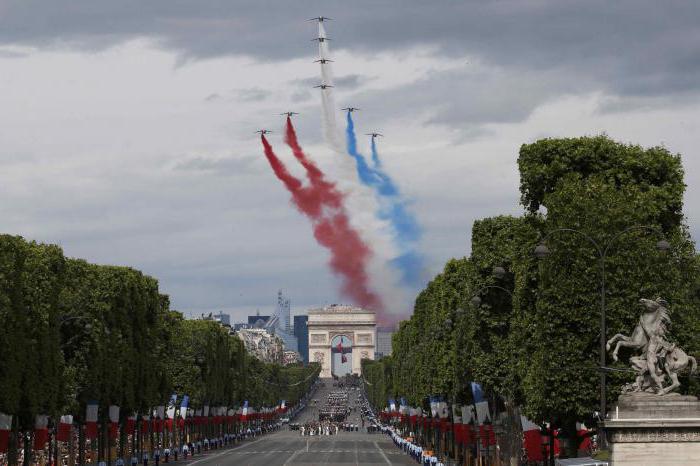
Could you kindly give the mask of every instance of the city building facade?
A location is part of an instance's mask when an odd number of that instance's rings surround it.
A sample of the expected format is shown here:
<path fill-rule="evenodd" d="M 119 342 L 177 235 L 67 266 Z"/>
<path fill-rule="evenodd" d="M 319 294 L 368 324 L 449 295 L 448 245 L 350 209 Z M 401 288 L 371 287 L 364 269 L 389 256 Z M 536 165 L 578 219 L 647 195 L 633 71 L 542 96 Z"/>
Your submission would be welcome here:
<path fill-rule="evenodd" d="M 308 310 L 309 353 L 311 361 L 320 363 L 322 368 L 320 376 L 328 378 L 333 375 L 334 363 L 342 358 L 343 362 L 350 365 L 350 371 L 354 374 L 361 374 L 361 359 L 374 359 L 375 355 L 376 333 L 376 317 L 375 312 L 352 306 L 335 304 L 319 309 Z M 331 346 L 340 340 L 346 341 L 346 345 Z"/>
<path fill-rule="evenodd" d="M 309 361 L 309 344 L 308 321 L 308 315 L 296 315 L 294 318 L 294 335 L 296 336 L 298 344 L 298 351 L 305 365 L 308 365 Z"/>
<path fill-rule="evenodd" d="M 257 312 L 256 315 L 250 316 L 247 317 L 247 322 L 251 327 L 255 327 L 256 325 L 260 327 L 264 327 L 264 326 L 269 320 L 271 316 L 267 315 L 261 315 Z"/>
<path fill-rule="evenodd" d="M 392 337 L 395 331 L 395 327 L 377 327 L 377 333 L 376 348 L 375 357 L 378 359 L 385 356 L 390 356 L 392 353 Z"/>
<path fill-rule="evenodd" d="M 243 341 L 246 351 L 258 359 L 270 363 L 282 364 L 284 361 L 284 347 L 282 342 L 278 337 L 264 329 L 256 328 L 249 328 L 240 330 L 234 333 Z"/>
<path fill-rule="evenodd" d="M 283 355 L 284 365 L 291 365 L 299 363 L 301 360 L 299 353 L 295 351 L 284 351 Z"/>
<path fill-rule="evenodd" d="M 231 327 L 231 319 L 229 314 L 226 314 L 221 311 L 213 316 L 214 320 L 225 326 Z"/>

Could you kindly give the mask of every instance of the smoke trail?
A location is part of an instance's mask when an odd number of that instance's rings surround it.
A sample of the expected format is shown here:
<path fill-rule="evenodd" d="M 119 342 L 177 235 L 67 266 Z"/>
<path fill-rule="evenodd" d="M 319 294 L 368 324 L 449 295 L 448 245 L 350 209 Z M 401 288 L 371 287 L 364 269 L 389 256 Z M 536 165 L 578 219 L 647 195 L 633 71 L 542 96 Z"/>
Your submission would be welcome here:
<path fill-rule="evenodd" d="M 318 194 L 324 204 L 337 209 L 344 208 L 343 204 L 344 196 L 336 187 L 333 183 L 326 181 L 324 175 L 314 162 L 309 159 L 300 146 L 290 117 L 288 117 L 286 122 L 285 141 L 292 150 L 295 157 L 305 169 L 310 182 L 312 186 Z"/>
<path fill-rule="evenodd" d="M 371 138 L 371 150 L 373 163 L 375 168 L 381 170 L 382 166 L 382 164 L 377 151 L 375 138 Z"/>
<path fill-rule="evenodd" d="M 376 198 L 370 189 L 356 180 L 355 165 L 347 155 L 342 133 L 338 128 L 335 115 L 337 109 L 332 88 L 321 89 L 322 119 L 324 139 L 335 155 L 332 166 L 338 170 L 338 188 L 347 194 L 345 204 L 354 228 L 359 231 L 367 244 L 371 244 L 375 253 L 371 261 L 369 270 L 373 285 L 381 294 L 385 303 L 392 303 L 393 308 L 389 312 L 405 312 L 401 303 L 405 303 L 406 309 L 410 309 L 410 301 L 412 297 L 407 296 L 406 291 L 397 287 L 401 279 L 394 268 L 388 265 L 400 255 L 391 237 L 391 226 L 386 220 L 376 216 L 378 207 Z M 321 79 L 323 84 L 333 85 L 333 76 L 331 63 L 321 63 Z M 329 59 L 330 55 L 327 41 L 319 41 L 319 59 Z M 327 38 L 323 23 L 318 23 L 318 37 Z"/>
<path fill-rule="evenodd" d="M 410 286 L 422 285 L 423 271 L 424 266 L 422 256 L 415 250 L 421 235 L 421 230 L 415 218 L 408 210 L 406 204 L 391 177 L 382 170 L 381 163 L 374 138 L 372 138 L 372 159 L 375 167 L 370 167 L 367 163 L 364 156 L 358 151 L 353 119 L 351 114 L 348 110 L 347 115 L 346 138 L 348 154 L 355 160 L 357 172 L 361 182 L 372 188 L 380 198 L 380 206 L 379 215 L 391 223 L 395 241 L 401 254 L 390 262 L 401 271 L 403 283 Z"/>
<path fill-rule="evenodd" d="M 308 177 L 315 180 L 310 187 L 304 187 L 301 181 L 290 174 L 265 137 L 261 135 L 265 155 L 276 176 L 281 180 L 292 196 L 292 200 L 300 212 L 311 220 L 315 239 L 331 253 L 330 265 L 332 270 L 341 277 L 341 293 L 354 301 L 359 305 L 370 309 L 383 310 L 383 304 L 380 298 L 370 289 L 367 271 L 367 264 L 372 254 L 369 248 L 351 226 L 342 205 L 342 197 L 331 183 L 325 181 L 323 175 L 303 153 L 297 143 L 295 135 L 289 142 L 296 145 L 309 167 L 313 166 L 312 170 L 307 169 Z"/>
<path fill-rule="evenodd" d="M 381 171 L 369 167 L 364 157 L 357 149 L 357 142 L 354 127 L 354 123 L 350 112 L 348 110 L 347 115 L 346 137 L 348 153 L 355 159 L 357 172 L 358 176 L 362 183 L 373 188 L 382 196 L 394 196 L 399 193 L 392 180 Z"/>

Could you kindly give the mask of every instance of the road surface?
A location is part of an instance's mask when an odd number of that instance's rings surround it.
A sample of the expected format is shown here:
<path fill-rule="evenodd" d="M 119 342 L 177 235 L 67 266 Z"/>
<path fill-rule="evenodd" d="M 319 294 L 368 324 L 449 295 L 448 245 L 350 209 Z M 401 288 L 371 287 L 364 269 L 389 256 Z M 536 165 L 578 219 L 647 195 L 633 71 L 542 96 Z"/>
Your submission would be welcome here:
<path fill-rule="evenodd" d="M 359 465 L 363 466 L 388 465 L 417 465 L 406 454 L 394 446 L 393 442 L 384 434 L 369 434 L 361 432 L 346 432 L 340 431 L 338 435 L 302 437 L 298 431 L 291 431 L 285 426 L 282 431 L 266 435 L 254 440 L 245 442 L 236 447 L 214 453 L 187 463 L 187 466 L 195 465 L 200 466 L 248 465 L 254 466 L 317 465 Z M 301 423 L 311 419 L 317 419 L 317 407 L 309 406 L 292 421 Z M 326 398 L 328 392 L 332 389 L 331 382 L 327 381 L 326 388 L 318 390 L 314 396 L 320 406 Z M 353 413 L 347 421 L 360 425 L 359 413 Z M 350 406 L 354 406 L 358 391 L 353 391 L 350 400 Z"/>

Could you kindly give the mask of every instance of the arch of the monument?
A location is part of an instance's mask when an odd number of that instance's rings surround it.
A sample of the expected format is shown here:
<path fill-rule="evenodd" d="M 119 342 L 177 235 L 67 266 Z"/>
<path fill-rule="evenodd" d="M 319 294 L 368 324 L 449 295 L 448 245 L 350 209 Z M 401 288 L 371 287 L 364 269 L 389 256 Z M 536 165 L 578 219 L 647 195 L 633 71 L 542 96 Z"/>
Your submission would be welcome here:
<path fill-rule="evenodd" d="M 341 377 L 349 373 L 352 373 L 352 341 L 348 335 L 340 334 L 335 336 L 330 340 L 331 352 L 331 373 L 336 376 Z"/>
<path fill-rule="evenodd" d="M 350 364 L 350 371 L 355 374 L 361 374 L 361 359 L 374 359 L 376 338 L 376 317 L 374 312 L 355 307 L 342 305 L 332 305 L 321 309 L 313 309 L 308 312 L 309 356 L 311 362 L 319 362 L 322 367 L 320 377 L 331 377 L 333 369 L 333 358 L 336 354 L 340 358 L 339 349 L 332 346 L 333 341 L 337 346 L 337 337 L 346 337 L 350 343 L 350 351 L 343 350 Z"/>

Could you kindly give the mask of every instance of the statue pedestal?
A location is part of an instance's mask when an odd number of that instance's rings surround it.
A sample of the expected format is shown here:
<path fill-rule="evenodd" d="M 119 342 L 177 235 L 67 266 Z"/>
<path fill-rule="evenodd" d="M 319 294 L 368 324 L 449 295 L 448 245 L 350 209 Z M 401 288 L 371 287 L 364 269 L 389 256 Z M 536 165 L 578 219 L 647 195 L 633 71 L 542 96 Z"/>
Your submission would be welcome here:
<path fill-rule="evenodd" d="M 700 402 L 696 397 L 673 394 L 662 396 L 645 393 L 620 395 L 617 407 L 609 414 L 610 418 L 605 421 L 604 426 L 611 453 L 611 466 L 681 466 L 700 465 Z"/>

